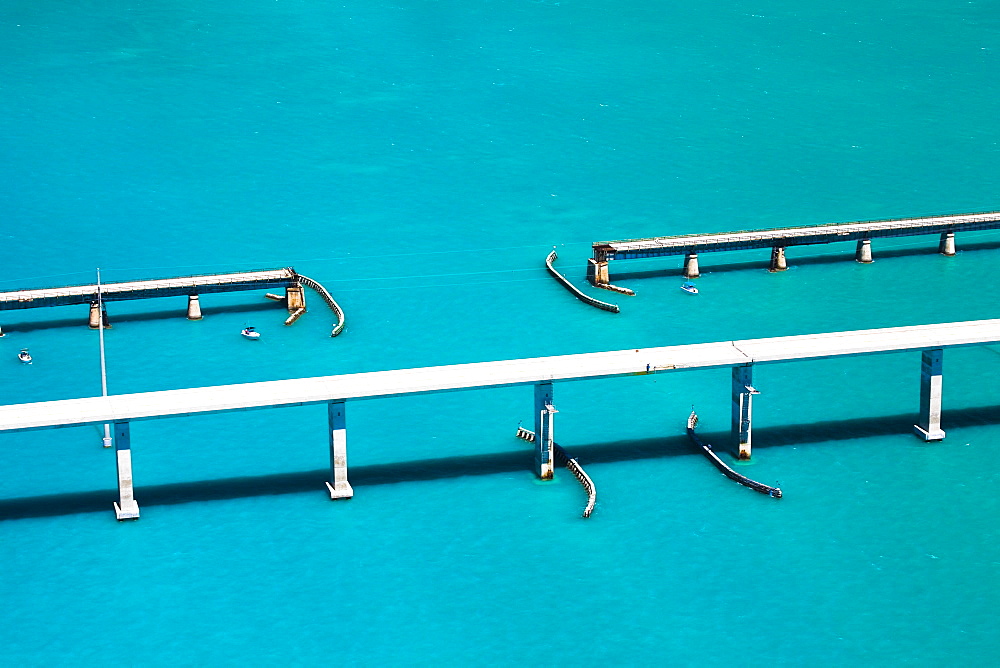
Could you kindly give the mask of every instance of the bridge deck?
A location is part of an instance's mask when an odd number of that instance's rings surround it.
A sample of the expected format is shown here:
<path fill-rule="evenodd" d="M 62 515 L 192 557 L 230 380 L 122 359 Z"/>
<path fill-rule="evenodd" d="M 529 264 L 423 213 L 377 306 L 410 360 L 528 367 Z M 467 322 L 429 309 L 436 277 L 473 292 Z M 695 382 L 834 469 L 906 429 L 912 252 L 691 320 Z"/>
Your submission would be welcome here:
<path fill-rule="evenodd" d="M 593 243 L 596 260 L 630 259 L 722 250 L 736 250 L 814 244 L 870 238 L 904 236 L 1000 228 L 1000 211 L 980 213 L 845 223 L 711 234 L 697 234 L 660 237 Z"/>
<path fill-rule="evenodd" d="M 154 297 L 180 296 L 195 293 L 224 292 L 288 286 L 298 280 L 293 268 L 157 279 L 101 284 L 101 293 L 103 301 L 116 301 Z M 5 310 L 89 303 L 97 299 L 97 284 L 0 292 L 0 310 Z"/>
<path fill-rule="evenodd" d="M 698 369 L 857 355 L 1000 343 L 1000 320 L 974 321 L 840 332 L 626 350 L 317 377 L 0 406 L 0 431 L 30 430 L 131 420 L 138 420 L 283 406 L 314 404 L 337 399 L 362 399 L 480 388 L 534 384 L 543 381 L 575 380 L 645 374 L 648 368 L 657 373 L 675 370 Z"/>

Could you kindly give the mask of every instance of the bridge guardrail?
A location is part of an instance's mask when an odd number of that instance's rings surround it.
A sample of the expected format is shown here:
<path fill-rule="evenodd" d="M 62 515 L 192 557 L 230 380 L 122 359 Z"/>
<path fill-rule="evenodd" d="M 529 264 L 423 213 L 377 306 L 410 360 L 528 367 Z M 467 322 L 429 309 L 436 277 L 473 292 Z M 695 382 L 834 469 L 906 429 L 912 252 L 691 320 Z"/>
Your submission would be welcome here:
<path fill-rule="evenodd" d="M 552 263 L 558 256 L 555 249 L 548 254 L 545 263 L 548 272 L 578 299 L 603 310 L 615 313 L 619 313 L 620 309 L 618 305 L 602 301 L 585 294 L 574 285 L 553 267 Z"/>
<path fill-rule="evenodd" d="M 343 330 L 346 324 L 346 318 L 343 310 L 325 287 L 313 279 L 300 274 L 296 274 L 297 278 L 299 282 L 311 288 L 318 293 L 339 319 L 331 333 L 331 338 L 339 335 Z"/>

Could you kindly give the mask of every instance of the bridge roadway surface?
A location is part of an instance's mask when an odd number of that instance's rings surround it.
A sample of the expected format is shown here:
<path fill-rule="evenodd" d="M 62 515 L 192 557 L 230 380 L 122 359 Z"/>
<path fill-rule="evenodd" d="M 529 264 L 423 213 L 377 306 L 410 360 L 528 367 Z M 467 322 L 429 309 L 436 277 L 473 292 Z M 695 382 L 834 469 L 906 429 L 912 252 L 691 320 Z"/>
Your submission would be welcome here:
<path fill-rule="evenodd" d="M 946 233 L 1000 228 L 1000 211 L 931 217 L 869 221 L 722 233 L 671 236 L 593 243 L 594 260 L 633 259 L 713 251 L 754 249 L 826 243 L 864 239 Z"/>
<path fill-rule="evenodd" d="M 906 351 L 1000 343 L 1000 319 L 985 320 L 684 345 L 452 365 L 172 390 L 0 406 L 0 431 L 18 431 L 203 414 L 229 411 L 323 403 L 340 399 L 365 399 L 437 392 L 647 374 L 647 364 L 654 373 Z"/>
<path fill-rule="evenodd" d="M 103 301 L 116 301 L 154 297 L 184 296 L 192 294 L 200 294 L 281 287 L 288 287 L 297 281 L 297 276 L 293 268 L 159 279 L 101 284 L 101 295 Z M 0 310 L 8 310 L 60 305 L 88 304 L 97 299 L 97 284 L 0 292 Z"/>

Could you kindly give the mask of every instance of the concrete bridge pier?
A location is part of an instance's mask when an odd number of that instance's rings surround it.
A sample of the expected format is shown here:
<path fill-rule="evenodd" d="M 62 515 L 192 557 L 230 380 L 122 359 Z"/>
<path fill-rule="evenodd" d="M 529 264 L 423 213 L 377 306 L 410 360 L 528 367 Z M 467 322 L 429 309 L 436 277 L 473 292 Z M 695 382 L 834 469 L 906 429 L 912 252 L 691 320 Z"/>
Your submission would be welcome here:
<path fill-rule="evenodd" d="M 114 426 L 119 493 L 119 501 L 114 503 L 115 512 L 117 520 L 138 519 L 140 515 L 138 506 L 133 496 L 132 466 L 130 444 L 130 424 L 127 420 L 122 422 L 115 422 Z"/>
<path fill-rule="evenodd" d="M 331 500 L 353 497 L 353 489 L 347 479 L 347 452 L 345 406 L 345 400 L 336 400 L 328 403 L 329 440 L 332 483 L 327 481 L 326 485 L 329 491 Z"/>
<path fill-rule="evenodd" d="M 952 256 L 956 255 L 955 233 L 951 232 L 941 233 L 939 245 L 939 252 L 943 255 L 948 256 Z"/>
<path fill-rule="evenodd" d="M 927 441 L 943 440 L 945 433 L 940 426 L 943 377 L 942 373 L 943 365 L 943 349 L 937 348 L 922 351 L 921 372 L 920 406 L 919 423 L 914 426 L 915 434 Z"/>
<path fill-rule="evenodd" d="M 554 468 L 554 437 L 553 430 L 555 409 L 553 405 L 553 387 L 551 382 L 544 382 L 534 385 L 535 423 L 535 470 L 540 479 L 548 480 L 553 478 Z"/>
<path fill-rule="evenodd" d="M 286 288 L 285 295 L 287 308 L 290 314 L 300 309 L 305 309 L 306 305 L 305 299 L 304 290 L 301 284 L 296 284 Z"/>
<path fill-rule="evenodd" d="M 602 287 L 609 284 L 609 273 L 607 261 L 600 261 L 590 258 L 588 262 L 587 271 L 587 280 L 596 287 Z"/>
<path fill-rule="evenodd" d="M 743 460 L 751 458 L 752 408 L 752 396 L 760 393 L 752 385 L 752 365 L 732 367 L 732 398 L 731 421 L 731 439 L 733 448 L 737 450 L 739 459 Z"/>
<path fill-rule="evenodd" d="M 684 269 L 684 277 L 691 279 L 698 278 L 700 275 L 697 253 L 689 253 L 685 256 Z"/>
<path fill-rule="evenodd" d="M 106 309 L 102 310 L 98 302 L 93 302 L 90 304 L 89 323 L 89 329 L 100 329 L 102 322 L 105 329 L 111 328 Z"/>
<path fill-rule="evenodd" d="M 188 301 L 187 318 L 190 320 L 199 320 L 203 318 L 202 312 L 200 306 L 199 295 L 195 294 L 188 295 Z"/>
<path fill-rule="evenodd" d="M 857 241 L 856 256 L 856 261 L 860 263 L 873 263 L 873 258 L 871 248 L 871 239 L 861 239 Z"/>
<path fill-rule="evenodd" d="M 776 246 L 772 248 L 769 271 L 776 272 L 785 271 L 787 268 L 787 264 L 785 256 L 785 248 Z"/>

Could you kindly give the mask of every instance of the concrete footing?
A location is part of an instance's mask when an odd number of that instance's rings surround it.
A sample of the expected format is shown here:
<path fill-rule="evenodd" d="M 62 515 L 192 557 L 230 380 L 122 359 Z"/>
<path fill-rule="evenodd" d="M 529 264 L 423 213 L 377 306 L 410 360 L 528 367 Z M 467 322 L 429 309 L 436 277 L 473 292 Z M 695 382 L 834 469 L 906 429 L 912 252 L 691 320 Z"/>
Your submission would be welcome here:
<path fill-rule="evenodd" d="M 870 239 L 861 239 L 857 241 L 856 256 L 856 261 L 860 263 L 872 263 L 873 261 Z"/>
<path fill-rule="evenodd" d="M 914 427 L 914 433 L 925 441 L 936 441 L 944 439 L 945 433 L 940 427 L 941 417 L 942 394 L 943 380 L 943 349 L 930 349 L 922 351 L 921 370 L 920 407 L 919 422 Z"/>
<path fill-rule="evenodd" d="M 101 309 L 97 302 L 92 302 L 90 306 L 89 319 L 89 329 L 99 329 L 103 320 L 103 328 L 108 329 L 111 327 L 106 310 L 102 313 Z"/>
<path fill-rule="evenodd" d="M 939 246 L 939 252 L 943 255 L 948 256 L 952 256 L 956 255 L 955 233 L 942 233 L 940 237 Z"/>
<path fill-rule="evenodd" d="M 683 276 L 687 278 L 691 279 L 700 277 L 698 258 L 697 253 L 690 253 L 685 256 Z"/>
<path fill-rule="evenodd" d="M 116 422 L 114 426 L 119 494 L 119 500 L 114 505 L 117 520 L 138 519 L 140 515 L 138 506 L 133 495 L 133 486 L 129 422 Z"/>
<path fill-rule="evenodd" d="M 608 261 L 600 261 L 590 258 L 588 262 L 587 273 L 587 280 L 595 287 L 634 296 L 634 290 L 610 284 Z M 547 269 L 571 291 L 579 296 L 583 295 L 553 268 L 550 261 L 556 258 L 554 250 L 547 261 Z M 608 305 L 597 300 L 598 303 L 590 303 L 606 310 L 617 312 L 615 305 Z M 587 301 L 585 295 L 583 300 Z M 615 308 L 604 308 L 610 306 Z"/>
<path fill-rule="evenodd" d="M 306 308 L 300 308 L 290 313 L 290 314 L 283 324 L 287 325 L 291 325 L 300 317 L 306 312 Z"/>
<path fill-rule="evenodd" d="M 548 480 L 553 478 L 554 470 L 554 414 L 557 412 L 553 405 L 553 386 L 551 382 L 537 384 L 534 386 L 535 442 L 535 471 L 540 479 Z"/>
<path fill-rule="evenodd" d="M 596 287 L 604 287 L 609 284 L 609 273 L 607 261 L 598 262 L 596 259 L 589 258 L 587 268 L 587 280 Z"/>
<path fill-rule="evenodd" d="M 187 318 L 190 320 L 199 320 L 203 318 L 202 312 L 200 306 L 199 295 L 189 295 L 188 299 Z"/>
<path fill-rule="evenodd" d="M 772 248 L 769 271 L 776 272 L 785 271 L 787 268 L 787 264 L 785 254 L 785 247 L 774 247 Z"/>
<path fill-rule="evenodd" d="M 759 393 L 752 385 L 752 366 L 738 366 L 732 368 L 732 398 L 731 421 L 731 444 L 738 454 L 740 460 L 751 459 L 752 421 L 752 396 Z"/>
<path fill-rule="evenodd" d="M 347 441 L 345 407 L 346 403 L 344 400 L 336 400 L 328 403 L 328 418 L 331 471 L 332 483 L 327 481 L 326 485 L 332 500 L 353 497 L 353 489 L 348 481 L 347 472 Z"/>
<path fill-rule="evenodd" d="M 306 304 L 304 290 L 301 285 L 294 285 L 286 288 L 286 305 L 290 314 L 300 309 L 306 309 Z"/>

